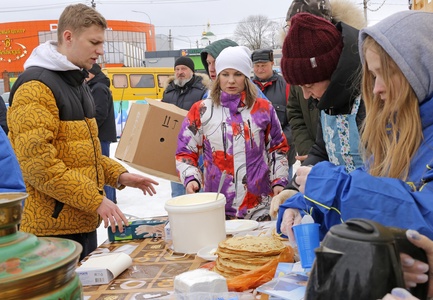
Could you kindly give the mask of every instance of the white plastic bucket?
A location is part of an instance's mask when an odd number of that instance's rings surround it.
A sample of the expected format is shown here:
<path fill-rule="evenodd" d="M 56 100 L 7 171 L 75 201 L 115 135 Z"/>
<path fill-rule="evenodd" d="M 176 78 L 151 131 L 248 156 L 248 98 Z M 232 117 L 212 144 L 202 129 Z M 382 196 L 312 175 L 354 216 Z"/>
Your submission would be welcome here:
<path fill-rule="evenodd" d="M 174 252 L 187 253 L 196 253 L 202 248 L 206 246 L 216 245 L 226 238 L 225 221 L 225 207 L 226 199 L 223 194 L 219 194 L 218 199 L 216 199 L 217 193 L 198 193 L 179 196 L 168 200 L 165 204 L 165 209 L 168 213 Z"/>

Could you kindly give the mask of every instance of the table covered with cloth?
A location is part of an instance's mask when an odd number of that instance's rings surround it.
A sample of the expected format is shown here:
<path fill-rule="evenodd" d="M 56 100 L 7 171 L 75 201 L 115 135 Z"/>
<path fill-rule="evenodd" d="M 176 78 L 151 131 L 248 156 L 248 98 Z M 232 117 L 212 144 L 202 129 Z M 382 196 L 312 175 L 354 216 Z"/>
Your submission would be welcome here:
<path fill-rule="evenodd" d="M 162 298 L 173 293 L 174 288 L 173 281 L 175 276 L 187 271 L 197 269 L 208 262 L 192 254 L 186 255 L 174 253 L 166 242 L 161 238 L 147 238 L 140 240 L 134 240 L 118 242 L 105 242 L 96 249 L 93 253 L 120 251 L 123 249 L 132 251 L 130 255 L 133 261 L 132 265 L 108 284 L 83 287 L 84 297 L 85 300 L 132 300 L 153 299 Z"/>

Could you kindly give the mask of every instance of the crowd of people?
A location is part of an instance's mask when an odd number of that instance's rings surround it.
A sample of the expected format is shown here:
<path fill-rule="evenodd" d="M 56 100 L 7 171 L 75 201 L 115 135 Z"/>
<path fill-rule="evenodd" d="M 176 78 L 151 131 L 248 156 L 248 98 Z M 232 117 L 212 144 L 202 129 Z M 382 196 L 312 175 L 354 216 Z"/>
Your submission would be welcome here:
<path fill-rule="evenodd" d="M 341 0 L 318 0 L 310 1 L 294 0 L 288 10 L 281 62 L 282 76 L 273 71 L 273 49 L 258 49 L 253 51 L 228 39 L 213 42 L 201 52 L 201 59 L 207 74 L 196 74 L 193 60 L 187 57 L 179 57 L 174 64 L 175 75 L 167 84 L 162 101 L 174 104 L 188 111 L 180 130 L 176 155 L 176 165 L 181 183 L 172 183 L 173 197 L 187 193 L 216 192 L 223 178 L 221 191 L 226 197 L 225 217 L 266 221 L 277 217 L 277 232 L 294 241 L 292 229 L 308 213 L 319 225 L 322 239 L 332 226 L 354 217 L 374 220 L 384 225 L 408 229 L 407 238 L 427 253 L 428 265 L 403 254 L 401 259 L 408 288 L 429 280 L 429 296 L 433 296 L 433 214 L 431 201 L 433 197 L 433 80 L 433 42 L 429 36 L 433 27 L 433 13 L 410 11 L 397 13 L 371 26 L 366 26 L 359 11 Z M 7 115 L 8 135 L 0 128 L 1 166 L 10 171 L 0 173 L 0 192 L 27 191 L 20 230 L 40 236 L 56 236 L 75 240 L 83 246 L 82 259 L 97 247 L 96 229 L 102 221 L 114 231 L 116 224 L 121 232 L 129 222 L 117 205 L 114 190 L 127 186 L 141 189 L 144 194 L 154 195 L 156 181 L 141 175 L 129 173 L 122 165 L 109 158 L 109 144 L 115 140 L 114 115 L 109 84 L 95 61 L 103 52 L 104 35 L 107 24 L 103 16 L 92 8 L 82 4 L 66 6 L 58 21 L 57 42 L 49 41 L 35 48 L 11 91 Z M 405 289 L 395 289 L 383 299 L 412 299 Z M 297 158 L 303 165 L 293 174 L 292 167 Z"/>

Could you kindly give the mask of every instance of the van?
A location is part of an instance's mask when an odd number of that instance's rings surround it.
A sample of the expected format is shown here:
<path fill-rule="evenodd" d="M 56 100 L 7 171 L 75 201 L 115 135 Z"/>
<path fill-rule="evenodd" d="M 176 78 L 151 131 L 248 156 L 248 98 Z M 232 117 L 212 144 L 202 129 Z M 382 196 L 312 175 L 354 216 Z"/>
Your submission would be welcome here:
<path fill-rule="evenodd" d="M 113 97 L 116 123 L 117 137 L 121 136 L 132 102 L 145 103 L 147 99 L 152 99 L 161 100 L 163 96 L 165 83 L 170 76 L 174 76 L 174 68 L 170 67 L 160 67 L 156 68 L 140 67 L 108 67 L 106 68 L 102 68 L 102 72 L 110 79 L 110 88 Z"/>
<path fill-rule="evenodd" d="M 111 89 L 114 101 L 119 101 L 144 100 L 145 98 L 156 99 L 162 99 L 164 88 L 164 84 L 169 77 L 174 75 L 174 68 L 170 67 L 149 68 L 145 67 L 110 67 L 108 68 L 103 68 L 102 70 L 110 80 L 111 85 L 110 89 Z"/>

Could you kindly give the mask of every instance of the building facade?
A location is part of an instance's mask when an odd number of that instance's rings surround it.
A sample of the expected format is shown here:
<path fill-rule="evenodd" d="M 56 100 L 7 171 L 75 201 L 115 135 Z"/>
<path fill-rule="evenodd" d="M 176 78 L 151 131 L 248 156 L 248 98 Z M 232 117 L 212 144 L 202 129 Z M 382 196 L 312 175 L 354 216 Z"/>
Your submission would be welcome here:
<path fill-rule="evenodd" d="M 23 71 L 23 65 L 35 47 L 49 40 L 57 40 L 57 20 L 44 20 L 40 21 L 26 21 L 18 22 L 0 23 L 0 78 L 7 77 L 16 77 L 19 73 Z M 114 20 L 107 20 L 108 28 L 106 31 L 106 41 L 104 46 L 105 54 L 101 57 L 99 62 L 105 67 L 114 66 L 141 67 L 144 62 L 144 56 L 146 51 L 155 51 L 156 47 L 154 25 L 146 23 Z"/>

